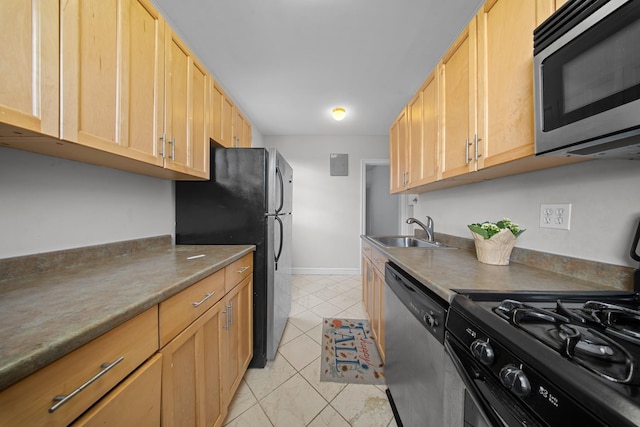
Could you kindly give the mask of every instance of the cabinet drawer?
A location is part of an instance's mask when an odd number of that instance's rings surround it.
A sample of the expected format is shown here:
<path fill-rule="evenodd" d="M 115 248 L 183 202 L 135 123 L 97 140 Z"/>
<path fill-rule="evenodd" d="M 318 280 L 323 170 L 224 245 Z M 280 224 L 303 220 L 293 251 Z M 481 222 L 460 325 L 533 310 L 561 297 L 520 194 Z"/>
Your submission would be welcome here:
<path fill-rule="evenodd" d="M 382 275 L 384 278 L 385 264 L 385 263 L 389 260 L 380 253 L 374 250 L 373 252 L 372 250 L 372 260 L 375 267 Z"/>
<path fill-rule="evenodd" d="M 156 427 L 160 425 L 161 401 L 161 377 L 162 359 L 160 354 L 157 354 L 139 368 L 74 423 L 71 427 L 83 427 L 116 426 L 132 425 L 138 427 Z"/>
<path fill-rule="evenodd" d="M 53 426 L 68 425 L 158 350 L 158 314 L 157 305 L 145 312 L 90 342 L 0 393 L 0 426 Z M 53 399 L 58 396 L 67 396 L 67 401 L 57 401 Z"/>
<path fill-rule="evenodd" d="M 159 307 L 160 343 L 160 347 L 164 347 L 168 342 L 176 336 L 223 297 L 225 293 L 225 274 L 223 270 L 219 271 L 203 279 L 165 301 L 160 303 Z"/>
<path fill-rule="evenodd" d="M 369 258 L 370 260 L 372 257 L 372 247 L 367 243 L 363 242 L 362 245 L 362 251 L 365 257 Z"/>
<path fill-rule="evenodd" d="M 253 253 L 249 253 L 226 267 L 225 270 L 225 289 L 227 293 L 232 289 L 246 277 L 253 273 Z"/>

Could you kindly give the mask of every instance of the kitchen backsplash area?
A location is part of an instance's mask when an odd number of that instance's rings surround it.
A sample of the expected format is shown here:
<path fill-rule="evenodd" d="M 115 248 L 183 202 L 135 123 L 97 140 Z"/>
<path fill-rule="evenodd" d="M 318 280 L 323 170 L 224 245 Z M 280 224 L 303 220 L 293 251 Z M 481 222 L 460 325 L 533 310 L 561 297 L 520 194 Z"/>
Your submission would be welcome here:
<path fill-rule="evenodd" d="M 411 215 L 419 219 L 427 215 L 435 219 L 435 231 L 461 237 L 472 238 L 466 224 L 508 217 L 528 230 L 518 238 L 516 247 L 623 266 L 638 267 L 628 254 L 640 212 L 640 201 L 637 190 L 640 186 L 640 165 L 637 161 L 621 160 L 596 160 L 442 190 L 420 194 Z M 540 204 L 571 203 L 570 230 L 540 228 Z"/>
<path fill-rule="evenodd" d="M 8 148 L 0 147 L 0 217 L 3 233 L 0 243 L 0 259 L 87 246 L 165 235 L 174 235 L 174 183 L 170 181 Z"/>

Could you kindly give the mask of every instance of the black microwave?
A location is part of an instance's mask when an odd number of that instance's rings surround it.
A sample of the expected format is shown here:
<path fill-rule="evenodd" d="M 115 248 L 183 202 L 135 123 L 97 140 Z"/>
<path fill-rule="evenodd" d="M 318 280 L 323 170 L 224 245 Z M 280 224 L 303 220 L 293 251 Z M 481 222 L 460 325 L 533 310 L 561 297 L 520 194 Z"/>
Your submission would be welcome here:
<path fill-rule="evenodd" d="M 617 158 L 640 159 L 640 0 L 572 0 L 560 8 L 534 31 L 534 66 L 535 144 L 537 155 L 556 155 L 595 158 Z"/>

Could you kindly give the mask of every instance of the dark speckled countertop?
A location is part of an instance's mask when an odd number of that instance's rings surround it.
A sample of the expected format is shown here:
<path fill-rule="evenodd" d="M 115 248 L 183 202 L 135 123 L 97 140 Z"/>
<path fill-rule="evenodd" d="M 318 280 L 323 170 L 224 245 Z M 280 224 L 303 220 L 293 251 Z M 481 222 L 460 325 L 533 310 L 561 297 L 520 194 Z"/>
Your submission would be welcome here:
<path fill-rule="evenodd" d="M 601 284 L 514 262 L 507 266 L 497 266 L 485 264 L 478 261 L 474 252 L 462 249 L 393 248 L 380 245 L 366 236 L 362 236 L 362 239 L 384 254 L 393 262 L 446 301 L 451 302 L 456 290 L 483 291 L 487 290 L 504 291 L 584 291 L 621 290 Z"/>
<path fill-rule="evenodd" d="M 6 274 L 0 284 L 0 390 L 5 388 L 151 307 L 166 299 L 255 249 L 252 245 L 178 246 L 164 245 L 139 248 L 129 253 L 95 259 L 62 269 L 58 268 L 17 277 Z"/>

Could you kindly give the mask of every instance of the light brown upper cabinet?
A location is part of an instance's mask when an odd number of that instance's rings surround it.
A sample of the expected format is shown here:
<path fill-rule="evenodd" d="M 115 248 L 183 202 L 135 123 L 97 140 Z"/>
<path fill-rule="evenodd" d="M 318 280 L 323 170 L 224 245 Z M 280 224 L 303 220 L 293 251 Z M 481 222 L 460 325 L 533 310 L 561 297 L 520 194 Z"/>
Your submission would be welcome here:
<path fill-rule="evenodd" d="M 242 113 L 235 105 L 233 101 L 215 81 L 212 87 L 212 106 L 211 110 L 212 116 L 211 131 L 212 139 L 223 146 L 228 148 L 251 147 L 251 124 Z"/>
<path fill-rule="evenodd" d="M 232 101 L 216 81 L 212 86 L 212 106 L 211 110 L 212 114 L 212 139 L 225 147 L 233 147 L 234 138 L 233 131 L 233 114 L 235 106 Z"/>
<path fill-rule="evenodd" d="M 572 163 L 576 160 L 558 157 L 535 157 L 534 152 L 532 58 L 532 36 L 534 29 L 565 2 L 557 0 L 537 0 L 530 2 L 511 0 L 488 0 L 444 55 L 435 69 L 390 128 L 391 192 L 423 192 Z"/>
<path fill-rule="evenodd" d="M 59 133 L 59 0 L 43 0 L 35 2 L 30 0 L 3 0 L 0 5 L 0 70 L 2 81 L 0 87 L 0 137 L 22 135 L 22 129 L 56 137 Z"/>
<path fill-rule="evenodd" d="M 167 26 L 165 32 L 165 83 L 165 115 L 164 119 L 165 127 L 163 139 L 165 166 L 173 170 L 205 178 L 209 178 L 209 145 L 210 129 L 209 122 L 210 118 L 209 109 L 209 76 L 206 70 L 173 31 Z"/>
<path fill-rule="evenodd" d="M 240 148 L 244 148 L 251 147 L 251 127 L 250 123 L 244 116 L 240 110 L 236 107 L 234 110 L 233 129 L 233 133 L 234 147 Z"/>
<path fill-rule="evenodd" d="M 476 17 L 475 16 L 442 59 L 438 66 L 439 76 L 439 109 L 441 113 L 440 127 L 441 125 L 440 137 L 441 143 L 440 158 L 441 178 L 447 178 L 467 173 L 476 170 L 476 164 L 474 160 L 471 146 L 475 140 L 477 119 L 476 110 L 476 77 L 477 39 Z"/>
<path fill-rule="evenodd" d="M 438 95 L 436 73 L 432 73 L 424 83 L 408 107 L 409 120 L 409 185 L 413 186 L 426 184 L 437 180 L 438 164 L 438 116 L 437 107 Z"/>
<path fill-rule="evenodd" d="M 163 165 L 160 139 L 163 129 L 164 87 L 164 40 L 165 22 L 156 10 L 146 0 L 123 0 L 119 2 L 108 2 L 100 0 L 71 0 L 63 4 L 61 13 L 62 25 L 61 41 L 62 45 L 62 139 L 159 166 Z"/>
<path fill-rule="evenodd" d="M 534 139 L 532 35 L 534 30 L 550 13 L 548 0 L 538 2 L 507 0 L 491 0 L 486 2 L 477 16 L 478 44 L 478 123 L 477 133 L 481 144 L 472 146 L 471 157 L 477 161 L 478 169 L 490 167 L 534 155 Z"/>
<path fill-rule="evenodd" d="M 404 108 L 392 125 L 390 129 L 390 189 L 391 193 L 401 192 L 407 188 L 409 172 L 409 160 L 408 155 L 409 151 L 408 142 L 408 124 L 407 109 Z"/>
<path fill-rule="evenodd" d="M 187 177 L 208 178 L 209 98 L 209 75 L 165 22 L 148 0 L 122 0 L 118 2 L 107 2 L 99 0 L 71 0 L 64 3 L 61 13 L 62 73 L 62 139 L 126 158 L 161 167 L 177 172 L 176 178 Z"/>

